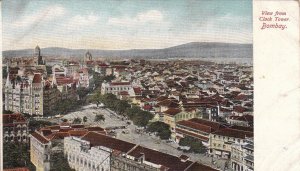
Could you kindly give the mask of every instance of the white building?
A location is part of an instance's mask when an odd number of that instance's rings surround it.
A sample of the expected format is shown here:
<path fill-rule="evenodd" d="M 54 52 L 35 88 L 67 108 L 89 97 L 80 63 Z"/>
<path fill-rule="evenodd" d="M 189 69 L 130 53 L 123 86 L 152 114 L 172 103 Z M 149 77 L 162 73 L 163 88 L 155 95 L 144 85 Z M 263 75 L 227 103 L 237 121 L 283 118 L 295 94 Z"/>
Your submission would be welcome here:
<path fill-rule="evenodd" d="M 30 158 L 31 162 L 35 165 L 36 169 L 36 171 L 49 171 L 50 169 L 50 159 L 51 145 L 51 141 L 50 141 L 45 138 L 40 134 L 36 132 L 35 132 L 30 135 Z"/>
<path fill-rule="evenodd" d="M 247 138 L 245 142 L 243 143 L 236 143 L 232 145 L 232 147 L 231 154 L 232 152 L 231 159 L 231 165 L 233 170 L 236 171 L 253 171 L 254 169 L 254 159 L 253 155 L 254 153 L 253 138 Z"/>
<path fill-rule="evenodd" d="M 64 140 L 64 154 L 67 156 L 68 160 L 69 166 L 77 171 L 109 171 L 110 169 L 110 155 L 112 151 L 111 149 L 101 146 L 91 147 L 90 142 L 74 137 L 66 137 Z"/>
<path fill-rule="evenodd" d="M 132 84 L 129 82 L 113 82 L 109 83 L 105 82 L 103 84 L 102 82 L 101 90 L 101 94 L 104 94 L 111 93 L 115 95 L 117 95 L 121 92 L 126 91 L 128 92 L 131 88 L 132 90 Z"/>

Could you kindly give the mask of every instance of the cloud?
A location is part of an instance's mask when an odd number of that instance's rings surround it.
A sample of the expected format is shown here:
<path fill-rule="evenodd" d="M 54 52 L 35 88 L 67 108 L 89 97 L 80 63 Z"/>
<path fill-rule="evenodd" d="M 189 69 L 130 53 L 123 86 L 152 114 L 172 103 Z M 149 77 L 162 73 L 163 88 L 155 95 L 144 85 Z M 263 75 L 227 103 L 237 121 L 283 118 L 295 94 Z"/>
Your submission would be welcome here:
<path fill-rule="evenodd" d="M 130 27 L 141 25 L 144 25 L 150 23 L 154 23 L 158 24 L 163 22 L 163 15 L 160 11 L 156 10 L 150 10 L 143 13 L 139 13 L 135 16 L 133 17 L 123 16 L 125 17 L 115 18 L 113 17 L 108 19 L 108 24 L 111 25 L 119 26 Z"/>
<path fill-rule="evenodd" d="M 99 17 L 95 15 L 91 14 L 87 16 L 77 15 L 71 18 L 68 23 L 68 26 L 74 27 L 89 26 L 96 24 L 99 19 Z"/>
<path fill-rule="evenodd" d="M 11 24 L 14 27 L 28 27 L 30 26 L 40 24 L 38 23 L 49 21 L 61 16 L 62 16 L 65 14 L 65 10 L 62 6 L 56 5 L 52 6 L 50 6 L 40 10 L 37 12 L 31 15 L 25 16 L 16 21 Z"/>

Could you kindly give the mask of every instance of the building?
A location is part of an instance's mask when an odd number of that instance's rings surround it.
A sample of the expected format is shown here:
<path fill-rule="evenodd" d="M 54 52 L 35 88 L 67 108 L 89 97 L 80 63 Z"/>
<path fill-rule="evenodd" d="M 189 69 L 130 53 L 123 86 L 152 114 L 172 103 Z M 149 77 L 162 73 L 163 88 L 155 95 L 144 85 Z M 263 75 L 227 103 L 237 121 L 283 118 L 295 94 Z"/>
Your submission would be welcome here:
<path fill-rule="evenodd" d="M 45 65 L 45 62 L 42 58 L 41 54 L 41 50 L 39 46 L 37 45 L 34 51 L 34 55 L 38 58 L 37 63 L 39 65 Z"/>
<path fill-rule="evenodd" d="M 180 121 L 176 123 L 176 142 L 179 142 L 181 138 L 188 137 L 192 137 L 202 142 L 204 146 L 209 147 L 210 145 L 210 134 L 215 131 L 225 127 L 217 122 L 214 122 L 207 120 L 195 118 L 188 120 Z"/>
<path fill-rule="evenodd" d="M 229 159 L 231 156 L 232 144 L 237 143 L 242 143 L 246 142 L 246 139 L 249 138 L 253 137 L 253 129 L 252 131 L 249 129 L 243 129 L 239 127 L 239 129 L 237 129 L 234 127 L 226 127 L 228 128 L 223 128 L 211 133 L 210 136 L 210 153 L 217 157 Z"/>
<path fill-rule="evenodd" d="M 175 156 L 164 153 L 124 141 L 120 140 L 107 136 L 103 134 L 93 132 L 89 132 L 81 138 L 71 137 L 66 137 L 64 140 L 64 154 L 68 157 L 68 161 L 71 167 L 78 171 L 84 170 L 85 171 L 126 171 L 130 170 L 141 171 L 166 171 L 187 170 L 185 171 L 197 170 L 197 168 L 205 168 L 209 171 L 213 171 L 214 169 L 204 165 L 190 161 L 188 156 L 183 155 Z"/>
<path fill-rule="evenodd" d="M 8 75 L 4 89 L 5 99 L 5 110 L 10 111 L 30 114 L 31 115 L 43 115 L 43 87 L 44 81 L 41 74 L 40 73 L 36 73 L 32 76 L 34 77 L 24 78 L 16 77 L 12 78 Z"/>
<path fill-rule="evenodd" d="M 132 86 L 130 82 L 113 82 L 109 83 L 105 82 L 103 84 L 102 82 L 101 90 L 101 94 L 106 94 L 110 93 L 115 95 L 117 96 L 122 92 L 126 91 L 128 92 L 131 88 L 132 90 Z"/>
<path fill-rule="evenodd" d="M 170 108 L 163 112 L 163 122 L 169 125 L 172 133 L 172 138 L 175 139 L 175 131 L 176 123 L 183 120 L 188 120 L 196 117 L 196 111 L 184 111 L 178 108 Z"/>
<path fill-rule="evenodd" d="M 247 138 L 245 142 L 243 143 L 236 143 L 232 145 L 232 149 L 231 154 L 232 152 L 231 159 L 231 165 L 233 170 L 236 171 L 253 171 L 254 169 L 254 148 L 253 137 L 251 138 Z"/>
<path fill-rule="evenodd" d="M 31 162 L 35 165 L 37 171 L 49 171 L 54 163 L 51 162 L 52 156 L 56 153 L 63 153 L 64 145 L 63 141 L 65 137 L 73 136 L 74 137 L 80 137 L 91 131 L 98 132 L 104 134 L 106 133 L 105 130 L 99 127 L 84 127 L 84 125 L 74 125 L 67 123 L 63 123 L 61 124 L 42 128 L 36 131 L 30 135 L 30 158 Z"/>
<path fill-rule="evenodd" d="M 227 117 L 226 119 L 229 124 L 233 125 L 242 126 L 246 126 L 244 127 L 252 126 L 253 128 L 253 115 L 246 114 L 246 115 L 239 116 L 233 115 Z"/>
<path fill-rule="evenodd" d="M 18 142 L 27 143 L 28 141 L 28 122 L 24 116 L 22 114 L 18 113 L 13 113 L 15 114 L 4 114 L 2 115 L 3 119 L 3 136 L 4 142 L 14 142 L 12 143 Z"/>

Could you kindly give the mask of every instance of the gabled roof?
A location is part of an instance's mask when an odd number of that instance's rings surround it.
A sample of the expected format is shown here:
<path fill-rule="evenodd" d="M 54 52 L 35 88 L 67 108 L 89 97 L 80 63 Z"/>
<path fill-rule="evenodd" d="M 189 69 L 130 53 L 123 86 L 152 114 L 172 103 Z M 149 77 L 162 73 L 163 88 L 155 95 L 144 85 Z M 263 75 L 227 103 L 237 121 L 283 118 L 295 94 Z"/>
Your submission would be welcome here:
<path fill-rule="evenodd" d="M 107 147 L 114 150 L 120 151 L 124 153 L 126 153 L 130 151 L 130 150 L 136 145 L 125 141 L 119 140 L 111 137 L 105 136 L 105 135 L 93 132 L 89 132 L 89 133 L 82 137 L 82 139 L 90 142 L 91 146 L 102 146 Z"/>
<path fill-rule="evenodd" d="M 36 132 L 32 133 L 31 135 L 35 138 L 40 142 L 43 144 L 45 144 L 49 143 L 49 140 L 48 140 L 43 136 Z"/>
<path fill-rule="evenodd" d="M 162 113 L 169 115 L 174 116 L 179 113 L 181 112 L 181 110 L 177 108 L 170 108 Z"/>
<path fill-rule="evenodd" d="M 20 122 L 27 123 L 27 122 L 25 118 L 22 114 L 18 113 L 13 113 L 15 114 L 4 114 L 2 115 L 3 121 L 3 126 L 9 126 L 6 124 L 13 124 L 15 122 Z"/>
<path fill-rule="evenodd" d="M 34 75 L 32 83 L 41 83 L 42 79 L 42 78 L 41 74 L 37 73 L 35 74 Z"/>
<path fill-rule="evenodd" d="M 222 128 L 224 129 L 220 129 L 212 133 L 212 134 L 224 136 L 236 138 L 245 139 L 247 137 L 253 137 L 253 132 L 246 131 L 240 130 L 229 128 Z"/>
<path fill-rule="evenodd" d="M 191 167 L 190 167 L 185 171 L 219 171 L 215 169 L 210 167 L 211 166 L 209 166 L 202 164 L 201 164 L 197 162 L 193 163 Z"/>
<path fill-rule="evenodd" d="M 188 160 L 184 162 L 185 161 L 181 161 L 181 158 L 154 150 L 140 146 L 137 146 L 136 148 L 129 153 L 127 154 L 130 156 L 132 156 L 136 158 L 140 158 L 140 157 L 144 156 L 145 161 L 159 165 L 161 165 L 165 167 L 170 169 L 167 171 L 179 171 L 187 169 L 193 162 L 192 162 Z"/>

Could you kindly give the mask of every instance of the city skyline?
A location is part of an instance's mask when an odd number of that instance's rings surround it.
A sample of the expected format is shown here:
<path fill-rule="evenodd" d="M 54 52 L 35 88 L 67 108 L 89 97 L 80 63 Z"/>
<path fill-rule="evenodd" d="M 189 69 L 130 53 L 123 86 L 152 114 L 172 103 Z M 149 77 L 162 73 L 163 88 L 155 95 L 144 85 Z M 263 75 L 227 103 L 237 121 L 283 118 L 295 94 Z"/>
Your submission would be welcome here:
<path fill-rule="evenodd" d="M 44 47 L 60 47 L 76 49 L 99 49 L 108 50 L 131 49 L 157 49 L 164 48 L 191 42 L 214 42 L 237 43 L 252 43 L 252 6 L 251 1 L 229 1 L 225 4 L 218 1 L 177 1 L 155 2 L 143 1 L 141 4 L 136 1 L 102 1 L 101 3 L 94 1 L 77 2 L 71 1 L 65 2 L 57 0 L 58 1 L 41 1 L 37 2 L 29 1 L 17 1 L 3 2 L 3 50 L 11 50 L 32 48 L 38 44 Z"/>

